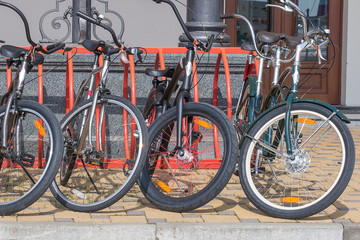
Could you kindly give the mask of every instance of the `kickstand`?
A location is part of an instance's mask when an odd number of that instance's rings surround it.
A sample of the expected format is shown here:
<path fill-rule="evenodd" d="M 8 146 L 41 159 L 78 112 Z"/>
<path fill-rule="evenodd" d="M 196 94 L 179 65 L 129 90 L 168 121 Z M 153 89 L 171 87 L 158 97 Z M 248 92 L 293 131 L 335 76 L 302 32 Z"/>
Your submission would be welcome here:
<path fill-rule="evenodd" d="M 100 195 L 101 194 L 97 188 L 94 182 L 87 169 L 84 162 L 83 158 L 81 158 L 81 161 L 86 172 L 89 178 L 95 189 L 98 195 L 99 194 Z"/>

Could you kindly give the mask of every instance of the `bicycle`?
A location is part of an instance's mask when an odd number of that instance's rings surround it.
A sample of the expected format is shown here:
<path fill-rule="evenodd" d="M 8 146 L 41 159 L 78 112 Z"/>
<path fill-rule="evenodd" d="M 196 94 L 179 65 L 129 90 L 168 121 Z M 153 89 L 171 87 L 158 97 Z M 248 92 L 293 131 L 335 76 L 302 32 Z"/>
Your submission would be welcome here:
<path fill-rule="evenodd" d="M 39 52 L 50 54 L 64 48 L 66 44 L 60 43 L 49 45 L 44 49 L 40 44 L 36 44 L 31 38 L 29 27 L 27 20 L 23 13 L 15 6 L 6 2 L 1 1 L 0 5 L 9 8 L 17 13 L 21 18 L 24 24 L 26 33 L 27 40 L 31 45 L 29 50 L 9 45 L 3 45 L 0 51 L 1 55 L 7 57 L 7 67 L 14 65 L 18 68 L 16 76 L 11 82 L 7 91 L 1 99 L 0 116 L 1 127 L 0 168 L 1 173 L 0 178 L 1 185 L 0 190 L 0 214 L 5 215 L 11 214 L 22 210 L 28 207 L 42 196 L 49 186 L 54 178 L 60 163 L 61 155 L 63 147 L 62 135 L 59 123 L 55 116 L 48 107 L 34 101 L 22 100 L 22 95 L 26 82 L 25 80 L 26 76 L 34 66 L 44 63 L 44 57 Z M 49 150 L 44 154 L 43 148 Z"/>
<path fill-rule="evenodd" d="M 292 71 L 292 84 L 285 96 L 284 100 L 275 104 L 262 112 L 251 122 L 242 135 L 240 146 L 240 157 L 239 161 L 240 179 L 244 193 L 257 208 L 271 216 L 276 217 L 295 219 L 308 217 L 321 211 L 330 205 L 339 197 L 346 187 L 351 177 L 355 161 L 355 152 L 354 143 L 350 132 L 345 123 L 351 123 L 344 115 L 331 105 L 313 99 L 299 99 L 297 96 L 300 77 L 300 62 L 301 52 L 305 49 L 315 48 L 320 60 L 322 59 L 321 48 L 329 44 L 328 30 L 316 30 L 308 31 L 306 16 L 296 4 L 289 0 L 279 0 L 280 5 L 269 5 L 273 7 L 279 7 L 288 12 L 295 12 L 301 17 L 303 28 L 302 42 L 296 46 Z M 283 86 L 276 85 L 278 95 L 282 91 Z M 261 57 L 266 58 L 257 48 L 255 43 L 255 50 Z M 237 18 L 245 18 L 240 15 L 231 15 Z"/>
<path fill-rule="evenodd" d="M 190 41 L 186 46 L 187 50 L 186 57 L 181 59 L 175 68 L 169 68 L 164 70 L 146 69 L 144 74 L 153 77 L 153 86 L 149 94 L 143 114 L 149 126 L 149 144 L 148 157 L 139 181 L 140 189 L 148 200 L 159 209 L 177 212 L 189 211 L 205 204 L 217 196 L 226 185 L 230 178 L 234 169 L 237 157 L 237 142 L 235 130 L 231 122 L 223 112 L 211 105 L 203 103 L 191 102 L 191 85 L 194 60 L 197 48 L 205 52 L 210 51 L 214 38 L 212 34 L 207 44 L 194 39 L 189 32 L 173 2 L 169 0 L 153 0 L 157 3 L 165 3 L 171 6 L 185 33 Z M 171 98 L 175 92 L 177 94 L 173 102 Z"/>
<path fill-rule="evenodd" d="M 57 200 L 64 206 L 75 211 L 88 212 L 101 210 L 113 204 L 125 195 L 131 188 L 138 178 L 145 162 L 145 151 L 148 139 L 147 129 L 143 117 L 137 108 L 128 100 L 117 96 L 111 95 L 110 90 L 106 88 L 107 78 L 112 56 L 116 54 L 140 54 L 141 49 L 133 48 L 127 48 L 119 43 L 113 29 L 102 23 L 101 15 L 96 19 L 81 12 L 76 12 L 78 16 L 109 31 L 113 37 L 114 43 L 119 47 L 114 47 L 102 41 L 85 40 L 82 44 L 87 50 L 95 54 L 93 69 L 89 78 L 82 83 L 75 101 L 74 108 L 61 120 L 61 126 L 65 141 L 61 165 L 57 176 L 50 187 L 51 191 Z M 96 88 L 95 75 L 101 72 L 101 76 Z M 99 58 L 103 54 L 104 64 L 99 68 Z"/>

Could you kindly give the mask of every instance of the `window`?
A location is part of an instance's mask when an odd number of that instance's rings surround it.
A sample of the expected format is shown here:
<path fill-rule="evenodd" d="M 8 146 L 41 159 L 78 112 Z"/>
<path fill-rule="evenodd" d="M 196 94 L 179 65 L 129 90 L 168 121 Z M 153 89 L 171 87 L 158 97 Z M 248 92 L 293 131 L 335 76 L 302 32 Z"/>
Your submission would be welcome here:
<path fill-rule="evenodd" d="M 244 16 L 249 19 L 252 24 L 254 28 L 255 32 L 262 31 L 270 31 L 270 13 L 269 9 L 264 6 L 270 2 L 267 0 L 238 0 L 238 13 Z M 245 23 L 238 19 L 237 28 L 237 46 L 241 46 L 241 44 L 246 43 L 251 43 L 251 36 L 248 27 Z"/>

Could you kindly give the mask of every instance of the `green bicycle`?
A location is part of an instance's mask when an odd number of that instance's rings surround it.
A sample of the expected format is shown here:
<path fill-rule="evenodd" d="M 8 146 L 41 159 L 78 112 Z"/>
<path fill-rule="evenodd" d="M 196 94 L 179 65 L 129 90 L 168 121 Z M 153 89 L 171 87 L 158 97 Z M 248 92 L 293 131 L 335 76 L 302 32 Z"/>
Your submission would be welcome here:
<path fill-rule="evenodd" d="M 294 55 L 286 60 L 280 61 L 281 46 L 275 46 L 276 52 L 270 49 L 269 52 L 275 52 L 275 74 L 270 94 L 262 102 L 261 89 L 261 73 L 258 78 L 249 77 L 243 88 L 236 112 L 236 124 L 239 129 L 238 133 L 241 139 L 240 146 L 239 174 L 242 187 L 248 198 L 256 207 L 269 215 L 276 217 L 295 219 L 308 217 L 325 209 L 339 197 L 346 187 L 351 177 L 355 161 L 355 152 L 354 143 L 350 132 L 345 123 L 351 123 L 342 113 L 332 106 L 320 101 L 309 99 L 298 99 L 298 93 L 300 74 L 301 53 L 305 49 L 314 48 L 319 56 L 319 62 L 322 58 L 321 49 L 329 44 L 329 30 L 309 30 L 307 25 L 309 21 L 296 4 L 289 0 L 281 0 L 279 5 L 268 5 L 272 7 L 279 7 L 288 12 L 295 12 L 301 17 L 303 28 L 303 38 L 297 42 L 295 38 L 269 33 L 258 33 L 257 39 L 251 25 L 245 17 L 236 14 L 224 16 L 238 18 L 248 22 L 251 31 L 254 44 L 253 48 L 260 58 L 260 70 L 264 61 L 269 58 L 266 54 L 266 45 L 283 41 L 289 46 L 294 48 Z M 294 61 L 292 68 L 287 68 L 280 76 L 278 71 L 281 63 Z M 284 79 L 292 73 L 292 83 L 290 87 L 283 86 Z"/>

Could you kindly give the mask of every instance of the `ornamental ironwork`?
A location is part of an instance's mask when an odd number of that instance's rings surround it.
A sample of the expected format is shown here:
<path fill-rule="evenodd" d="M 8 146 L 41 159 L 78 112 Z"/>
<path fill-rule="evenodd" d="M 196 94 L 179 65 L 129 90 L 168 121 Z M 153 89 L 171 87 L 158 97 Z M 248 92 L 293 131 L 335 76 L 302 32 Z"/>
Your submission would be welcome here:
<path fill-rule="evenodd" d="M 79 10 L 87 13 L 87 14 L 97 18 L 101 15 L 105 17 L 102 22 L 112 27 L 113 23 L 108 16 L 112 15 L 119 19 L 121 24 L 121 28 L 120 33 L 116 36 L 121 43 L 125 27 L 124 21 L 121 15 L 117 12 L 113 10 L 109 9 L 109 5 L 108 1 L 102 0 L 95 0 L 104 5 L 105 12 L 103 13 L 99 12 L 95 7 L 91 7 L 91 0 L 72 0 L 72 6 L 68 6 L 66 10 L 62 14 L 60 11 L 60 4 L 64 4 L 68 0 L 56 0 L 55 4 L 55 8 L 47 11 L 40 17 L 39 27 L 42 39 L 41 42 L 64 42 L 69 38 L 72 33 L 72 42 L 77 43 L 86 39 L 91 39 L 91 36 L 98 40 L 102 40 L 98 35 L 97 30 L 97 26 L 93 24 L 92 28 L 89 27 L 90 25 L 84 20 L 79 18 L 74 14 Z M 44 24 L 49 20 L 50 15 L 59 15 L 50 19 L 51 23 L 51 28 L 56 31 L 62 30 L 65 34 L 61 37 L 57 39 L 51 37 L 48 29 L 47 34 Z M 70 22 L 70 16 L 73 19 Z M 91 28 L 92 30 L 92 35 L 91 32 Z"/>

